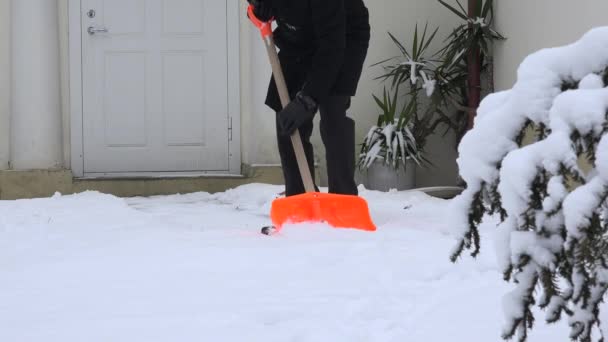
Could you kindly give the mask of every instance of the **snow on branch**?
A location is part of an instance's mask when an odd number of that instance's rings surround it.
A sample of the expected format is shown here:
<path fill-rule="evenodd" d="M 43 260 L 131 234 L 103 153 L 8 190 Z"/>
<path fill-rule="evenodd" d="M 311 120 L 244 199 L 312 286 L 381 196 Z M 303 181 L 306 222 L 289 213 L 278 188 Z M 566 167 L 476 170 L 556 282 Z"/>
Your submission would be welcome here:
<path fill-rule="evenodd" d="M 488 215 L 499 215 L 501 220 L 497 253 L 506 280 L 515 283 L 515 289 L 504 298 L 506 322 L 502 338 L 525 341 L 534 323 L 532 307 L 536 304 L 547 312 L 546 321 L 555 322 L 567 314 L 573 340 L 590 341 L 601 334 L 599 320 L 599 306 L 608 288 L 608 91 L 605 84 L 608 79 L 608 27 L 593 29 L 579 41 L 568 46 L 542 50 L 528 57 L 519 68 L 517 84 L 510 90 L 488 96 L 481 104 L 474 128 L 462 140 L 458 162 L 462 178 L 468 187 L 451 205 L 458 241 L 451 258 L 455 262 L 466 249 L 475 257 L 480 251 L 479 226 Z M 586 163 L 591 170 L 580 167 Z"/>
<path fill-rule="evenodd" d="M 477 17 L 473 18 L 470 18 L 467 20 L 470 24 L 475 25 L 479 25 L 480 27 L 484 27 L 488 26 L 485 20 L 485 18 L 481 17 Z"/>

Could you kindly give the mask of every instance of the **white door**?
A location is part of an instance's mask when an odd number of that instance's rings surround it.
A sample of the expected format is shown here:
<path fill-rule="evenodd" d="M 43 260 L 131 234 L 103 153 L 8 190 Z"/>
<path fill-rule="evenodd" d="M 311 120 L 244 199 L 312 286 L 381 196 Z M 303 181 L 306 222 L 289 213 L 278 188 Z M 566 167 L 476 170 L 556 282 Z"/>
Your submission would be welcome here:
<path fill-rule="evenodd" d="M 173 172 L 224 171 L 229 169 L 228 71 L 227 60 L 227 19 L 226 0 L 82 0 L 83 120 L 84 172 L 89 173 Z"/>

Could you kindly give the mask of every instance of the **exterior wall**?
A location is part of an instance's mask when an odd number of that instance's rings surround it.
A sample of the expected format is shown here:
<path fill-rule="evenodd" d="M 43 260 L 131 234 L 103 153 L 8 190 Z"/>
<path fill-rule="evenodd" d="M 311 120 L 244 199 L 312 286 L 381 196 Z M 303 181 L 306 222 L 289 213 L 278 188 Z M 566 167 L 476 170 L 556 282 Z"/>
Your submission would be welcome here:
<path fill-rule="evenodd" d="M 12 1 L 11 6 L 11 43 L 10 47 L 11 59 L 11 95 L 10 144 L 11 166 L 15 169 L 52 169 L 62 167 L 62 135 L 60 110 L 59 53 L 58 12 L 57 1 L 41 0 L 32 0 L 28 1 Z"/>
<path fill-rule="evenodd" d="M 0 0 L 0 170 L 9 168 L 9 153 L 10 149 L 9 142 L 9 138 L 10 134 L 9 130 L 10 124 L 9 120 L 10 104 L 10 69 L 9 65 L 10 61 L 10 54 L 9 50 L 10 40 L 10 0 Z"/>
<path fill-rule="evenodd" d="M 242 14 L 240 24 L 241 90 L 241 147 L 243 164 L 261 164 L 270 165 L 279 164 L 274 135 L 274 115 L 264 106 L 264 98 L 267 87 L 267 83 L 271 72 L 260 36 L 252 26 L 246 17 Z M 241 7 L 241 13 L 245 13 L 247 1 L 240 1 Z"/>
<path fill-rule="evenodd" d="M 510 0 L 495 2 L 496 16 L 496 28 L 509 39 L 497 44 L 495 51 L 495 74 L 496 90 L 502 90 L 511 88 L 515 81 L 518 67 L 526 56 L 541 49 L 569 44 L 579 39 L 585 32 L 594 27 L 608 25 L 608 2 L 600 0 L 580 0 L 576 1 L 566 0 Z"/>

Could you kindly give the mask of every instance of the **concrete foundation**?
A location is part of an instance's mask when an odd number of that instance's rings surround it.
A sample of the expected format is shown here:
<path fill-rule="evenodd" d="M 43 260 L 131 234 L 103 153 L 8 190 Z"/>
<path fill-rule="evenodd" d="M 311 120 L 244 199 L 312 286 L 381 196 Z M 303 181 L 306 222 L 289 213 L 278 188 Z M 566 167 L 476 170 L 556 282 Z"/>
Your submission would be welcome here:
<path fill-rule="evenodd" d="M 97 191 L 121 197 L 165 195 L 181 193 L 204 192 L 221 192 L 242 185 L 250 183 L 283 184 L 283 179 L 280 167 L 244 167 L 244 177 L 208 177 L 174 178 L 94 179 L 74 179 L 70 170 L 0 171 L 0 200 L 9 200 L 50 197 L 57 192 L 64 194 L 72 194 L 87 191 Z"/>

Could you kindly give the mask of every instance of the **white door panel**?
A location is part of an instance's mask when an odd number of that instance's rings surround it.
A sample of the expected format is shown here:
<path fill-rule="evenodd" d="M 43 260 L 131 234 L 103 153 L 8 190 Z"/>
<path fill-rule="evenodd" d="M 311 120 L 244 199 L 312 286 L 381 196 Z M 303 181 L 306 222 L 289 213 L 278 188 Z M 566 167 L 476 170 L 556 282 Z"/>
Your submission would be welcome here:
<path fill-rule="evenodd" d="M 229 169 L 228 134 L 227 53 L 226 2 L 218 0 L 82 0 L 83 56 L 83 110 L 84 172 L 92 173 L 211 171 L 225 171 Z M 109 30 L 91 35 L 87 31 L 89 27 Z M 90 10 L 96 11 L 93 19 L 88 15 Z"/>
<path fill-rule="evenodd" d="M 204 27 L 204 8 L 205 2 L 196 0 L 163 0 L 163 13 L 162 26 L 164 34 L 203 34 Z"/>

